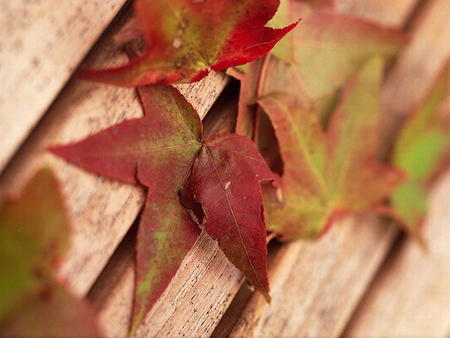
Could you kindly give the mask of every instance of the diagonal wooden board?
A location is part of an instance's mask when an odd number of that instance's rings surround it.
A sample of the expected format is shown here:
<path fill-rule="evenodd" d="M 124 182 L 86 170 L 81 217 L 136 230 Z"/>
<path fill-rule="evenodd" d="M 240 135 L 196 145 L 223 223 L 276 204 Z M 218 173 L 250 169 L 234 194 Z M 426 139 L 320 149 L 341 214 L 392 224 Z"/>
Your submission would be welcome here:
<path fill-rule="evenodd" d="M 407 241 L 382 269 L 358 307 L 344 335 L 348 337 L 447 337 L 450 333 L 450 255 L 449 250 L 450 228 L 450 199 L 448 198 L 450 189 L 450 176 L 448 173 L 439 183 L 430 198 L 431 208 L 426 226 L 425 236 L 429 243 L 429 252 L 424 252 L 413 242 Z"/>
<path fill-rule="evenodd" d="M 125 3 L 127 0 L 77 0 L 56 2 L 40 0 L 36 1 L 18 0 L 0 0 L 0 8 L 0 76 L 2 80 L 0 86 L 0 173 L 8 161 L 47 109 L 69 78 L 74 70 Z"/>

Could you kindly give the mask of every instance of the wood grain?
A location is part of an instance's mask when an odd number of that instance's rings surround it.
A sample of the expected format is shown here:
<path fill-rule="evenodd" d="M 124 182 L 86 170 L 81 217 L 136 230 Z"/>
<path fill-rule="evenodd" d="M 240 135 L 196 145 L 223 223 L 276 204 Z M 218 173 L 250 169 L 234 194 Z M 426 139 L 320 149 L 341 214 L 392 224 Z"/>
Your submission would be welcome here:
<path fill-rule="evenodd" d="M 400 27 L 405 24 L 413 12 L 420 0 L 408 0 L 386 1 L 366 1 L 344 0 L 336 0 L 335 4 L 337 11 L 353 15 L 377 22 L 383 25 L 395 27 Z"/>
<path fill-rule="evenodd" d="M 349 218 L 334 225 L 333 229 L 318 241 L 298 241 L 285 245 L 279 252 L 269 276 L 271 285 L 272 303 L 268 306 L 260 295 L 255 294 L 245 309 L 230 335 L 232 337 L 338 337 L 342 331 L 365 289 L 390 246 L 396 231 L 393 227 L 381 224 L 374 215 L 366 215 L 356 218 Z"/>
<path fill-rule="evenodd" d="M 21 143 L 39 120 L 78 65 L 127 0 L 79 0 L 54 2 L 46 0 L 31 1 L 23 0 L 0 0 L 0 77 L 2 81 L 0 87 L 0 161 L 0 172 Z"/>
<path fill-rule="evenodd" d="M 135 337 L 209 337 L 243 281 L 242 275 L 225 257 L 216 244 L 206 234 L 202 234 L 193 249 L 185 259 L 180 269 L 164 293 L 147 316 Z M 110 294 L 100 312 L 100 319 L 109 337 L 122 337 L 127 335 L 133 302 L 134 282 L 134 265 L 131 261 L 121 273 L 120 281 L 114 285 L 109 285 Z M 107 275 L 117 271 L 113 268 Z M 105 281 L 110 279 L 104 277 Z"/>

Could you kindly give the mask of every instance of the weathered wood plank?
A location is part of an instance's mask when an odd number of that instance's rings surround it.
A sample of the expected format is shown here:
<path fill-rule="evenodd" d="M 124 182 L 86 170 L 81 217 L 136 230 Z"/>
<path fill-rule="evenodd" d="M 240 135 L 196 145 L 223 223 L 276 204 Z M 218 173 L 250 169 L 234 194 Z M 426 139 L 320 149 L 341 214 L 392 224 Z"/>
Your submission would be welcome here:
<path fill-rule="evenodd" d="M 180 269 L 164 293 L 147 316 L 135 337 L 209 337 L 243 281 L 243 277 L 237 270 L 225 257 L 216 244 L 207 235 L 202 234 L 192 250 L 185 259 Z M 133 301 L 134 285 L 134 265 L 132 260 L 128 260 L 121 275 L 119 282 L 114 285 L 99 285 L 99 291 L 106 287 L 109 291 L 110 295 L 100 309 L 100 320 L 108 337 L 121 337 L 126 336 L 129 329 Z M 116 269 L 113 269 L 106 274 L 118 273 Z M 97 295 L 91 295 L 95 302 Z M 109 278 L 103 278 L 107 284 Z"/>
<path fill-rule="evenodd" d="M 344 13 L 350 13 L 353 15 L 375 21 L 384 25 L 398 27 L 402 26 L 409 18 L 414 10 L 416 5 L 421 1 L 419 0 L 408 0 L 386 1 L 365 1 L 343 0 L 335 1 L 337 11 Z"/>
<path fill-rule="evenodd" d="M 450 189 L 450 177 L 448 173 L 436 187 L 430 199 L 431 207 L 428 219 L 425 225 L 425 236 L 429 243 L 429 251 L 425 252 L 415 243 L 411 241 L 406 241 L 396 257 L 392 257 L 377 277 L 369 291 L 358 308 L 344 335 L 350 337 L 447 337 L 450 332 L 450 313 L 449 309 L 450 297 L 450 255 L 449 251 L 450 229 L 450 201 L 448 193 Z"/>
<path fill-rule="evenodd" d="M 125 3 L 127 0 L 78 0 L 57 2 L 46 0 L 31 1 L 23 0 L 0 0 L 0 76 L 2 80 L 0 94 L 0 172 L 7 162 L 47 109 L 79 63 Z"/>
<path fill-rule="evenodd" d="M 367 215 L 363 217 L 349 218 L 336 224 L 332 230 L 319 240 L 314 242 L 298 241 L 285 245 L 280 251 L 275 259 L 270 275 L 272 303 L 268 305 L 257 293 L 253 296 L 230 335 L 232 337 L 336 337 L 340 335 L 359 299 L 391 244 L 396 229 L 389 226 L 381 224 L 374 215 Z"/>

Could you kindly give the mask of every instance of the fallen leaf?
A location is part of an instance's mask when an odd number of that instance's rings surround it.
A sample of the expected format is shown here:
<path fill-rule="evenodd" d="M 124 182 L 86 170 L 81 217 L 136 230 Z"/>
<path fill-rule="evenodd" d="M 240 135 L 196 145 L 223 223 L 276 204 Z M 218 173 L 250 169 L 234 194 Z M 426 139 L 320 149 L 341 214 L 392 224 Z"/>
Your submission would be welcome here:
<path fill-rule="evenodd" d="M 256 98 L 274 92 L 281 91 L 289 93 L 299 98 L 313 109 L 318 111 L 324 124 L 326 124 L 331 112 L 337 101 L 341 88 L 363 65 L 369 58 L 375 55 L 383 55 L 386 60 L 392 60 L 409 40 L 405 34 L 395 29 L 387 28 L 366 20 L 311 6 L 304 2 L 298 1 L 289 1 L 291 18 L 301 16 L 302 20 L 286 38 L 293 39 L 294 57 L 295 63 L 288 64 L 272 54 L 268 55 L 264 61 L 257 60 L 250 72 L 238 74 L 237 78 L 241 80 L 241 94 L 237 128 L 237 133 L 250 137 L 254 134 L 253 127 L 259 123 L 254 121 L 260 115 L 254 113 L 258 108 L 253 105 Z"/>
<path fill-rule="evenodd" d="M 395 218 L 404 229 L 424 246 L 426 245 L 421 233 L 421 225 L 425 219 L 428 207 L 427 203 L 430 180 L 436 176 L 444 160 L 448 156 L 450 148 L 449 123 L 450 107 L 444 105 L 450 98 L 450 73 L 447 65 L 437 81 L 435 86 L 425 101 L 410 113 L 395 143 L 392 158 L 392 164 L 406 172 L 408 178 L 394 190 L 391 199 L 391 208 L 383 209 L 388 215 Z"/>
<path fill-rule="evenodd" d="M 137 328 L 144 316 L 163 292 L 198 237 L 202 227 L 212 238 L 217 240 L 220 247 L 227 257 L 268 300 L 268 294 L 266 233 L 260 181 L 272 179 L 272 174 L 252 141 L 240 135 L 225 133 L 202 138 L 202 125 L 197 113 L 177 90 L 169 86 L 149 86 L 140 88 L 140 92 L 145 114 L 143 118 L 125 121 L 75 144 L 53 147 L 51 151 L 67 160 L 104 175 L 135 184 L 142 184 L 148 188 L 148 197 L 141 217 L 137 242 L 137 271 L 135 304 L 132 325 L 132 333 Z"/>
<path fill-rule="evenodd" d="M 207 75 L 210 70 L 219 71 L 229 67 L 247 63 L 264 55 L 286 34 L 295 27 L 296 23 L 280 29 L 276 29 L 265 26 L 275 13 L 279 5 L 279 0 L 244 0 L 211 0 L 204 2 L 185 0 L 164 1 L 160 0 L 136 0 L 135 9 L 141 33 L 149 48 L 137 59 L 122 67 L 112 69 L 94 70 L 83 68 L 79 71 L 79 76 L 92 80 L 116 85 L 133 87 L 148 84 L 161 84 L 184 83 L 198 81 Z M 126 31 L 120 34 L 121 40 L 136 36 L 136 24 L 126 25 Z"/>
<path fill-rule="evenodd" d="M 284 165 L 283 183 L 278 199 L 282 206 L 277 203 L 266 203 L 266 220 L 268 229 L 277 233 L 285 240 L 301 238 L 313 238 L 324 232 L 335 218 L 348 213 L 359 212 L 369 209 L 386 197 L 403 177 L 402 173 L 391 167 L 376 162 L 376 153 L 378 145 L 379 111 L 379 92 L 383 63 L 380 57 L 375 57 L 367 62 L 357 76 L 345 86 L 340 103 L 333 112 L 328 128 L 324 131 L 317 111 L 291 95 L 272 93 L 257 100 L 270 118 L 280 144 L 280 150 Z"/>
<path fill-rule="evenodd" d="M 101 335 L 96 325 L 94 310 L 85 302 L 72 296 L 69 292 L 54 280 L 53 272 L 67 247 L 69 226 L 58 184 L 49 169 L 43 169 L 32 178 L 18 198 L 5 199 L 0 206 L 0 291 L 0 336 L 34 336 L 47 337 L 51 336 L 66 337 L 72 336 L 83 337 Z"/>

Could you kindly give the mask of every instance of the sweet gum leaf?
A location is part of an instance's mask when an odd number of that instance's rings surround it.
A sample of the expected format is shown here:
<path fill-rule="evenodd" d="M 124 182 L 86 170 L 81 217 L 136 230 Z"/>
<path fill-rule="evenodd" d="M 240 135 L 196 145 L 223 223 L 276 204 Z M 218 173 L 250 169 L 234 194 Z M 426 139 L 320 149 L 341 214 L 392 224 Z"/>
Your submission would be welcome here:
<path fill-rule="evenodd" d="M 239 268 L 256 289 L 262 292 L 267 301 L 270 301 L 269 288 L 266 271 L 267 261 L 266 235 L 260 181 L 272 179 L 272 175 L 266 163 L 257 150 L 253 142 L 242 136 L 235 134 L 218 134 L 205 139 L 204 144 L 195 161 L 191 176 L 183 190 L 183 198 L 188 198 L 202 204 L 207 220 L 205 229 L 211 238 L 218 240 L 219 246 L 232 263 Z"/>
<path fill-rule="evenodd" d="M 13 199 L 5 199 L 0 209 L 0 239 L 2 243 L 0 247 L 0 290 L 2 290 L 2 297 L 0 297 L 0 317 L 5 313 L 9 305 L 19 301 L 25 291 L 38 289 L 41 282 L 36 276 L 36 272 L 47 279 L 51 277 L 53 269 L 66 248 L 68 241 L 68 224 L 63 205 L 61 196 L 59 195 L 57 183 L 47 168 L 38 173 L 27 185 L 19 198 Z"/>
<path fill-rule="evenodd" d="M 450 109 L 444 104 L 450 96 L 450 74 L 448 63 L 441 72 L 434 87 L 428 96 L 420 106 L 413 109 L 404 124 L 395 144 L 392 159 L 392 163 L 406 172 L 407 180 L 394 190 L 391 200 L 391 209 L 385 209 L 389 215 L 395 218 L 404 229 L 424 246 L 426 245 L 421 233 L 421 225 L 425 219 L 428 207 L 427 202 L 430 180 L 436 176 L 444 160 L 449 153 L 450 149 L 449 123 Z"/>
<path fill-rule="evenodd" d="M 392 59 L 408 41 L 407 36 L 398 30 L 387 28 L 375 23 L 351 16 L 338 13 L 332 11 L 312 8 L 301 2 L 291 1 L 291 13 L 302 13 L 302 23 L 293 31 L 294 45 L 294 56 L 298 63 L 296 70 L 298 77 L 295 81 L 299 82 L 296 87 L 301 87 L 315 104 L 321 115 L 325 115 L 335 101 L 339 90 L 363 65 L 369 58 L 375 55 L 381 55 Z"/>
<path fill-rule="evenodd" d="M 112 69 L 94 70 L 82 67 L 78 76 L 92 80 L 122 86 L 132 87 L 149 84 L 165 84 L 194 82 L 203 78 L 210 70 L 217 71 L 252 61 L 264 55 L 286 34 L 295 27 L 296 23 L 283 28 L 276 29 L 265 26 L 275 13 L 279 5 L 279 0 L 268 0 L 264 1 L 254 0 L 231 0 L 227 1 L 217 0 L 202 1 L 180 0 L 167 1 L 157 0 L 137 0 L 135 4 L 138 25 L 149 48 L 139 58 L 122 67 Z M 120 36 L 122 40 L 136 35 L 133 31 L 136 25 L 131 23 Z"/>
<path fill-rule="evenodd" d="M 277 233 L 285 240 L 300 238 L 314 238 L 325 231 L 335 217 L 352 212 L 359 212 L 369 209 L 386 197 L 403 177 L 402 173 L 391 167 L 376 162 L 376 152 L 378 145 L 379 111 L 379 92 L 383 63 L 380 57 L 374 57 L 367 62 L 355 78 L 346 85 L 339 104 L 333 113 L 328 128 L 324 131 L 317 111 L 312 110 L 295 97 L 285 94 L 270 94 L 257 100 L 272 121 L 280 146 L 280 150 L 284 165 L 282 192 L 282 207 L 277 203 L 266 203 L 266 219 L 268 229 Z"/>
<path fill-rule="evenodd" d="M 145 315 L 166 288 L 199 235 L 202 227 L 213 238 L 218 240 L 218 244 L 227 257 L 264 296 L 269 299 L 268 291 L 266 234 L 263 211 L 263 202 L 260 181 L 272 179 L 272 175 L 253 142 L 238 134 L 219 134 L 203 139 L 201 122 L 196 111 L 175 88 L 168 86 L 147 86 L 139 89 L 145 114 L 143 118 L 125 121 L 89 137 L 77 143 L 50 148 L 53 153 L 90 170 L 131 183 L 145 185 L 148 190 L 147 200 L 141 217 L 137 241 L 137 269 L 135 301 L 131 332 L 135 332 Z"/>
<path fill-rule="evenodd" d="M 318 111 L 323 124 L 325 125 L 338 99 L 341 88 L 362 66 L 369 58 L 375 55 L 381 55 L 387 60 L 392 60 L 409 40 L 405 34 L 397 30 L 384 27 L 374 23 L 307 4 L 300 1 L 287 1 L 288 11 L 292 18 L 301 17 L 301 21 L 289 35 L 279 43 L 285 43 L 287 38 L 293 41 L 293 49 L 295 62 L 287 63 L 285 57 L 277 57 L 272 53 L 265 57 L 263 61 L 257 60 L 251 63 L 248 72 L 237 73 L 237 77 L 241 82 L 241 93 L 239 101 L 239 111 L 236 132 L 252 138 L 260 131 L 253 129 L 260 124 L 258 108 L 254 103 L 256 98 L 274 92 L 280 91 L 291 94 L 301 100 L 305 106 Z M 267 134 L 267 129 L 260 132 Z"/>
<path fill-rule="evenodd" d="M 41 169 L 28 183 L 19 197 L 5 199 L 0 206 L 0 291 L 0 336 L 56 336 L 60 337 L 77 336 L 99 336 L 100 332 L 94 320 L 95 316 L 93 309 L 83 301 L 76 298 L 54 280 L 53 272 L 67 247 L 68 241 L 69 225 L 58 184 L 49 169 Z"/>

